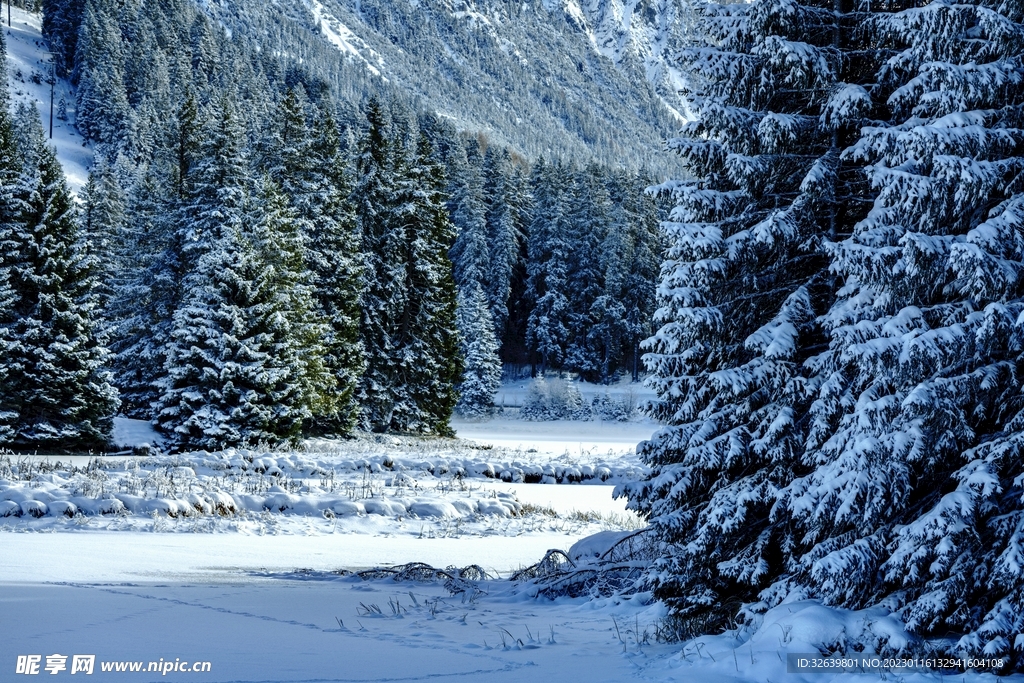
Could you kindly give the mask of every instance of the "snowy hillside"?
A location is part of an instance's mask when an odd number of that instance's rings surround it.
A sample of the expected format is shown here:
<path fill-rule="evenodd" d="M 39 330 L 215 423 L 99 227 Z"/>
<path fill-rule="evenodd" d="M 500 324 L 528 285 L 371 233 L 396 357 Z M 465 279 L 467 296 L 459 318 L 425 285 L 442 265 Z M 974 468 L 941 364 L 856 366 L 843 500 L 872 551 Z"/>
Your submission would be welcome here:
<path fill-rule="evenodd" d="M 643 166 L 662 174 L 677 170 L 675 157 L 664 152 L 664 140 L 675 131 L 689 110 L 677 93 L 680 75 L 667 65 L 669 56 L 679 45 L 684 28 L 682 2 L 604 0 L 580 5 L 574 0 L 561 3 L 537 0 L 513 5 L 495 0 L 476 2 L 345 0 L 305 0 L 300 5 L 266 5 L 248 0 L 202 5 L 235 35 L 249 35 L 275 50 L 300 53 L 305 63 L 329 79 L 341 79 L 337 91 L 356 101 L 380 87 L 394 88 L 452 120 L 458 128 L 479 133 L 532 159 L 542 156 L 581 160 L 591 158 L 632 168 Z M 325 46 L 336 52 L 333 56 L 322 52 Z"/>
<path fill-rule="evenodd" d="M 580 3 L 575 0 L 548 0 L 543 6 L 554 18 L 561 14 L 568 24 L 585 33 L 598 51 L 622 69 L 628 69 L 637 63 L 642 64 L 645 76 L 668 107 L 681 118 L 692 118 L 688 103 L 679 93 L 685 78 L 675 58 L 675 53 L 683 44 L 688 20 L 692 20 L 688 6 L 680 0 L 591 0 Z"/>
<path fill-rule="evenodd" d="M 12 105 L 30 104 L 36 107 L 44 123 L 44 128 L 49 135 L 51 80 L 50 56 L 41 33 L 41 15 L 27 12 L 17 7 L 11 9 L 12 27 L 3 26 L 7 41 L 8 67 Z M 71 189 L 78 195 L 88 179 L 88 170 L 92 162 L 93 153 L 74 128 L 74 98 L 71 93 L 71 88 L 66 79 L 57 78 L 54 84 L 52 144 L 55 148 Z"/>

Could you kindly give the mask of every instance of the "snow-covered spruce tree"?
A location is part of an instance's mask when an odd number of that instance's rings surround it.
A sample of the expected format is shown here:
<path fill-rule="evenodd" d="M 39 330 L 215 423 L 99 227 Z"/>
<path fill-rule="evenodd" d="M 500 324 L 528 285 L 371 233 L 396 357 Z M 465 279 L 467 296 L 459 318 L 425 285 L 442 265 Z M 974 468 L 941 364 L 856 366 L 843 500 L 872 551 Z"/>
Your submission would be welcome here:
<path fill-rule="evenodd" d="M 79 0 L 43 0 L 42 5 L 43 12 L 42 31 L 56 60 L 57 76 L 66 77 L 73 65 L 84 6 Z"/>
<path fill-rule="evenodd" d="M 363 428 L 380 431 L 389 429 L 395 402 L 394 388 L 400 382 L 393 362 L 395 349 L 393 335 L 408 295 L 405 286 L 404 249 L 401 232 L 393 228 L 393 213 L 397 204 L 396 191 L 398 169 L 404 150 L 396 148 L 399 136 L 394 133 L 390 112 L 378 98 L 371 98 L 366 107 L 367 128 L 360 143 L 356 174 L 357 179 L 352 196 L 356 212 L 362 245 L 364 286 L 360 298 L 360 331 L 366 362 L 357 394 Z"/>
<path fill-rule="evenodd" d="M 107 444 L 118 399 L 103 366 L 108 353 L 98 339 L 92 293 L 96 285 L 93 259 L 79 229 L 74 201 L 54 152 L 46 143 L 35 106 L 20 106 L 13 135 L 6 108 L 0 115 L 0 182 L 4 183 L 0 220 L 0 288 L 6 283 L 8 305 L 0 310 L 0 365 L 5 369 L 0 379 L 0 432 L 5 447 L 20 450 L 62 452 L 101 449 Z M 12 184 L 13 170 L 21 171 Z"/>
<path fill-rule="evenodd" d="M 449 151 L 447 167 L 450 174 L 448 208 L 457 235 L 450 253 L 458 295 L 457 299 L 458 309 L 457 322 L 465 368 L 460 387 L 459 411 L 468 415 L 484 414 L 493 408 L 493 397 L 500 385 L 501 365 L 494 323 L 483 289 L 491 285 L 492 269 L 490 258 L 491 253 L 482 175 L 482 164 L 477 141 L 473 139 L 464 144 L 460 139 Z"/>
<path fill-rule="evenodd" d="M 22 157 L 15 139 L 15 131 L 9 108 L 9 92 L 7 78 L 7 57 L 4 33 L 0 30 L 0 239 L 8 235 L 13 235 L 18 228 L 17 221 L 22 212 L 21 203 L 16 194 L 22 163 Z M 9 371 L 7 363 L 8 344 L 12 343 L 9 325 L 14 319 L 14 307 L 17 300 L 11 282 L 10 268 L 0 264 L 0 387 L 4 387 Z M 13 425 L 18 416 L 15 412 L 0 407 L 0 443 L 8 443 L 15 434 Z"/>
<path fill-rule="evenodd" d="M 796 541 L 787 519 L 773 514 L 776 491 L 794 479 L 804 440 L 805 385 L 801 365 L 817 342 L 815 317 L 827 303 L 824 261 L 818 250 L 819 236 L 830 227 L 831 199 L 836 187 L 834 138 L 820 117 L 842 74 L 833 3 L 757 0 L 751 3 L 701 5 L 699 26 L 703 34 L 683 55 L 697 116 L 672 143 L 692 173 L 691 179 L 666 184 L 678 204 L 663 227 L 668 242 L 654 323 L 660 328 L 645 344 L 644 362 L 658 396 L 649 412 L 668 425 L 638 448 L 653 470 L 647 480 L 619 488 L 630 497 L 630 507 L 648 517 L 665 550 L 652 575 L 656 596 L 664 599 L 679 619 L 681 632 L 708 632 L 733 619 L 741 603 L 757 601 L 763 591 L 790 570 L 786 559 Z"/>
<path fill-rule="evenodd" d="M 114 377 L 121 396 L 123 414 L 138 419 L 153 419 L 167 376 L 166 354 L 170 348 L 174 313 L 181 301 L 182 249 L 176 223 L 188 219 L 184 212 L 197 174 L 190 173 L 199 158 L 203 125 L 197 100 L 190 88 L 186 88 L 181 100 L 168 124 L 168 146 L 159 157 L 140 169 L 127 193 L 124 232 L 118 242 L 119 250 L 117 262 L 125 267 L 120 269 L 109 306 L 108 322 Z"/>
<path fill-rule="evenodd" d="M 527 343 L 527 333 L 532 303 L 528 295 L 529 285 L 527 262 L 529 242 L 529 230 L 534 216 L 533 207 L 533 198 L 530 188 L 530 170 L 523 165 L 515 165 L 510 180 L 513 194 L 521 211 L 519 215 L 519 230 L 521 234 L 518 259 L 512 264 L 509 292 L 506 305 L 507 317 L 503 327 L 497 330 L 501 335 L 501 356 L 504 362 L 523 364 L 530 362 L 530 349 Z"/>
<path fill-rule="evenodd" d="M 475 284 L 470 291 L 460 290 L 457 309 L 457 326 L 464 365 L 463 373 L 459 387 L 459 401 L 456 408 L 461 414 L 472 416 L 485 415 L 493 410 L 495 396 L 501 385 L 502 367 L 498 354 L 499 346 L 494 330 L 487 299 L 480 284 Z"/>
<path fill-rule="evenodd" d="M 872 98 L 878 123 L 865 127 L 858 142 L 843 152 L 844 160 L 862 165 L 877 195 L 869 214 L 844 238 L 828 245 L 833 270 L 844 285 L 825 319 L 830 349 L 812 362 L 819 377 L 803 463 L 815 469 L 788 486 L 783 503 L 803 533 L 796 575 L 827 603 L 858 606 L 881 601 L 900 612 L 910 629 L 923 635 L 966 633 L 956 647 L 962 654 L 1011 656 L 1020 669 L 1020 634 L 1024 629 L 1024 566 L 1021 443 L 1024 418 L 1020 379 L 1024 244 L 1023 117 L 1024 105 L 1024 32 L 1021 6 L 1008 3 L 928 4 L 905 2 L 864 21 L 873 43 L 892 56 L 878 70 L 877 85 L 859 96 Z"/>
<path fill-rule="evenodd" d="M 664 247 L 662 235 L 659 229 L 659 210 L 652 196 L 645 190 L 654 182 L 642 173 L 638 176 L 617 177 L 613 180 L 611 188 L 613 202 L 629 225 L 629 238 L 627 242 L 627 263 L 618 299 L 624 311 L 624 342 L 628 349 L 624 356 L 629 359 L 632 381 L 638 381 L 640 372 L 640 342 L 653 332 L 651 324 L 656 308 L 656 283 Z"/>
<path fill-rule="evenodd" d="M 414 117 L 398 109 L 394 115 L 379 99 L 371 98 L 366 111 L 368 127 L 362 141 L 353 196 L 363 241 L 364 285 L 361 297 L 361 334 L 368 362 L 358 392 L 363 427 L 373 430 L 450 434 L 449 420 L 457 399 L 456 387 L 462 371 L 455 321 L 456 293 L 449 252 L 456 236 L 445 205 L 446 183 L 441 165 L 433 160 L 429 141 L 417 132 Z"/>
<path fill-rule="evenodd" d="M 110 363 L 121 400 L 121 412 L 128 417 L 148 420 L 153 419 L 166 373 L 166 354 L 170 347 L 174 313 L 180 301 L 180 251 L 176 241 L 174 216 L 180 208 L 171 177 L 150 166 L 132 185 L 125 202 L 126 217 L 118 243 L 116 260 L 119 265 L 113 284 L 105 321 L 112 357 Z"/>
<path fill-rule="evenodd" d="M 254 446 L 261 443 L 275 444 L 295 439 L 310 414 L 309 365 L 318 362 L 319 348 L 306 346 L 311 342 L 309 330 L 296 329 L 296 320 L 308 319 L 311 309 L 303 297 L 302 255 L 294 218 L 280 192 L 270 183 L 263 183 L 254 197 L 234 106 L 225 98 L 216 119 L 211 122 L 199 157 L 192 169 L 185 209 L 177 217 L 182 256 L 182 301 L 173 318 L 172 340 L 167 355 L 167 377 L 157 419 L 159 427 L 171 436 L 180 448 L 216 449 L 231 446 Z"/>
<path fill-rule="evenodd" d="M 313 161 L 312 186 L 321 188 L 314 194 L 313 223 L 306 250 L 308 263 L 314 278 L 315 296 L 328 329 L 323 341 L 325 365 L 335 378 L 335 401 L 330 412 L 321 410 L 314 413 L 312 427 L 315 432 L 349 433 L 357 423 L 359 410 L 355 395 L 365 362 L 359 331 L 360 312 L 359 299 L 362 288 L 362 262 L 360 256 L 360 239 L 354 209 L 349 199 L 351 184 L 347 161 L 341 147 L 339 131 L 331 112 L 324 111 L 317 122 L 317 132 L 312 142 L 310 157 Z"/>
<path fill-rule="evenodd" d="M 76 44 L 74 81 L 78 84 L 76 95 L 76 127 L 85 140 L 103 144 L 116 145 L 123 141 L 130 113 L 130 109 L 124 83 L 125 55 L 121 32 L 117 20 L 118 9 L 111 0 L 87 0 L 83 12 L 82 24 Z"/>
<path fill-rule="evenodd" d="M 527 274 L 527 297 L 531 306 L 527 326 L 527 344 L 540 361 L 540 372 L 561 367 L 569 337 L 566 321 L 569 306 L 566 287 L 571 251 L 566 200 L 570 183 L 567 171 L 559 164 L 547 163 L 542 159 L 534 167 L 531 182 L 534 200 L 534 208 L 528 243 Z"/>
<path fill-rule="evenodd" d="M 609 378 L 602 371 L 604 353 L 597 342 L 603 336 L 596 329 L 604 319 L 620 317 L 619 302 L 606 300 L 599 302 L 604 289 L 603 245 L 611 229 L 611 205 L 602 170 L 595 164 L 574 173 L 573 185 L 570 195 L 564 198 L 570 206 L 566 224 L 571 227 L 571 253 L 566 274 L 565 293 L 568 305 L 565 316 L 565 323 L 569 336 L 562 365 L 588 381 L 596 381 Z"/>
<path fill-rule="evenodd" d="M 527 199 L 520 190 L 508 149 L 492 146 L 487 149 L 484 161 L 484 200 L 486 208 L 487 242 L 489 249 L 489 267 L 485 283 L 485 287 L 495 328 L 499 335 L 504 332 L 509 320 L 509 306 L 516 269 L 521 264 L 528 216 Z"/>
<path fill-rule="evenodd" d="M 113 168 L 101 155 L 97 155 L 82 195 L 82 227 L 96 259 L 96 273 L 98 284 L 95 293 L 95 302 L 98 310 L 107 316 L 107 308 L 115 286 L 115 278 L 119 277 L 121 271 L 116 260 L 125 252 L 118 241 L 128 233 L 125 229 L 125 199 L 124 192 Z"/>
<path fill-rule="evenodd" d="M 624 194 L 637 191 L 635 187 L 620 186 L 619 182 L 622 178 L 608 178 L 610 206 L 605 217 L 607 227 L 600 246 L 601 290 L 592 304 L 590 313 L 594 322 L 587 332 L 587 344 L 593 355 L 597 370 L 596 379 L 604 383 L 612 381 L 622 355 L 623 343 L 629 328 L 626 306 L 626 300 L 630 293 L 626 289 L 633 248 L 632 244 L 635 218 L 627 207 L 629 203 Z M 611 188 L 616 188 L 619 202 L 613 203 L 611 197 Z"/>
<path fill-rule="evenodd" d="M 468 293 L 478 286 L 482 286 L 488 282 L 491 269 L 485 206 L 483 196 L 483 180 L 481 176 L 481 162 L 476 140 L 470 140 L 467 145 L 456 143 L 449 152 L 448 167 L 449 171 L 448 210 L 457 235 L 450 256 L 453 264 L 455 281 L 460 289 Z"/>
<path fill-rule="evenodd" d="M 396 188 L 396 207 L 391 218 L 393 229 L 401 235 L 404 272 L 402 282 L 406 296 L 403 309 L 395 323 L 393 365 L 399 382 L 392 389 L 398 399 L 392 407 L 388 429 L 397 431 L 431 433 L 449 436 L 453 434 L 449 422 L 458 398 L 457 386 L 464 374 L 456 324 L 457 296 L 452 264 L 448 256 L 455 239 L 455 229 L 445 207 L 445 181 L 443 166 L 432 158 L 433 152 L 426 136 L 419 135 L 411 165 L 401 177 Z"/>
<path fill-rule="evenodd" d="M 317 342 L 323 347 L 323 368 L 333 379 L 314 402 L 310 430 L 322 434 L 346 434 L 352 430 L 359 415 L 354 393 L 363 368 L 362 346 L 359 337 L 359 296 L 360 292 L 359 243 L 354 210 L 348 199 L 350 191 L 345 159 L 341 150 L 339 133 L 332 114 L 314 108 L 311 132 L 302 98 L 296 89 L 289 89 L 279 108 L 278 127 L 269 147 L 269 172 L 296 211 L 296 223 L 303 238 L 306 263 L 312 279 L 313 294 L 317 302 L 316 317 L 325 324 L 323 339 Z"/>

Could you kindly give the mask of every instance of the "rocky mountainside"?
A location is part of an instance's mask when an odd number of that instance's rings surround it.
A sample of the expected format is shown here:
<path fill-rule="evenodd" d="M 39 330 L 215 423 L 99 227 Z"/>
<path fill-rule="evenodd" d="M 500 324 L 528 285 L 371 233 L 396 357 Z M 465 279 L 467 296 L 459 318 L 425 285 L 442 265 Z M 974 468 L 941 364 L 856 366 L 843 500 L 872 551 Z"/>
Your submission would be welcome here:
<path fill-rule="evenodd" d="M 669 64 L 685 28 L 682 0 L 591 0 L 582 4 L 575 0 L 481 1 L 423 0 L 303 0 L 294 4 L 279 2 L 267 5 L 253 0 L 231 0 L 203 5 L 229 32 L 241 30 L 281 53 L 294 53 L 313 36 L 336 51 L 339 65 L 324 64 L 339 95 L 358 101 L 379 87 L 396 88 L 426 108 L 451 118 L 458 128 L 480 133 L 529 157 L 588 159 L 634 168 L 645 166 L 662 175 L 674 169 L 674 159 L 664 151 L 664 139 L 673 133 L 688 112 L 677 92 L 680 75 Z M 309 60 L 322 62 L 325 57 L 312 49 Z"/>

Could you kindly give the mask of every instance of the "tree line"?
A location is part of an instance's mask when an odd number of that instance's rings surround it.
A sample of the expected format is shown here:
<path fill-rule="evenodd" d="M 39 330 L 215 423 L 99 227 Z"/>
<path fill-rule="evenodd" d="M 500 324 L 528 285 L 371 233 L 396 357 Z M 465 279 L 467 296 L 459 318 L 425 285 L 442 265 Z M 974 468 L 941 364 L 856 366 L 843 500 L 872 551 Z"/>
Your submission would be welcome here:
<path fill-rule="evenodd" d="M 81 291 L 66 293 L 94 345 L 90 375 L 68 373 L 49 378 L 73 396 L 100 390 L 107 402 L 92 401 L 99 422 L 77 438 L 40 440 L 32 425 L 62 430 L 58 417 L 37 415 L 33 397 L 46 394 L 42 385 L 8 373 L 25 398 L 3 404 L 1 445 L 22 450 L 103 448 L 114 412 L 153 421 L 178 449 L 290 443 L 305 435 L 349 435 L 354 429 L 449 434 L 453 409 L 472 415 L 490 412 L 505 363 L 578 373 L 601 382 L 636 369 L 637 347 L 651 314 L 660 240 L 657 202 L 641 191 L 651 180 L 643 175 L 552 160 L 532 163 L 480 136 L 468 136 L 440 117 L 416 110 L 393 92 L 373 96 L 356 108 L 338 103 L 320 81 L 263 72 L 243 91 L 216 69 L 203 81 L 204 42 L 168 43 L 166 49 L 185 47 L 178 76 L 131 93 L 117 59 L 83 46 L 103 46 L 90 17 L 99 5 L 87 3 L 68 73 L 77 72 L 78 127 L 97 152 L 79 207 L 69 198 L 63 219 L 75 230 L 47 224 L 84 255 Z M 22 108 L 8 154 L 14 167 L 24 163 L 26 131 L 37 125 L 35 110 Z M 25 315 L 18 304 L 6 306 L 3 330 L 9 337 Z M 0 273 L 21 269 L 14 249 L 0 263 Z M 8 367 L 22 343 L 5 343 L 0 360 Z M 168 55 L 158 45 L 148 58 L 157 63 Z M 235 54 L 239 64 L 256 57 Z"/>

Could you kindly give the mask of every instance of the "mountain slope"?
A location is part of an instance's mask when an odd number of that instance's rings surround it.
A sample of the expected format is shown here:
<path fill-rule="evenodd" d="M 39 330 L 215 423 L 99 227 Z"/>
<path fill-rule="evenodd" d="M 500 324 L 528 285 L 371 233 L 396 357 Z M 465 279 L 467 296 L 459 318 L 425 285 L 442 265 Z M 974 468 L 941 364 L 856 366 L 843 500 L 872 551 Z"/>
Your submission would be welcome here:
<path fill-rule="evenodd" d="M 50 96 L 51 92 L 49 56 L 41 32 L 41 16 L 13 6 L 11 27 L 3 27 L 6 38 L 10 94 L 14 108 L 23 103 L 36 107 L 44 124 L 44 129 L 50 133 Z M 86 183 L 93 154 L 91 148 L 83 145 L 82 139 L 72 124 L 74 99 L 70 94 L 70 88 L 66 80 L 57 78 L 54 89 L 54 116 L 51 143 L 55 148 L 71 189 L 76 195 Z M 66 112 L 71 112 L 71 116 L 61 115 Z M 63 100 L 64 107 L 59 106 Z"/>
<path fill-rule="evenodd" d="M 202 7 L 232 33 L 241 32 L 279 54 L 289 54 L 323 72 L 338 96 L 357 102 L 378 88 L 395 88 L 422 106 L 451 118 L 460 129 L 478 132 L 533 159 L 541 156 L 600 161 L 632 168 L 646 166 L 662 174 L 676 169 L 674 159 L 664 151 L 664 139 L 673 133 L 687 110 L 672 86 L 680 79 L 667 62 L 682 33 L 682 12 L 677 0 L 644 0 L 635 4 L 618 0 L 593 0 L 582 7 L 573 0 L 514 3 L 492 0 L 470 3 L 437 0 L 309 0 L 265 5 L 254 0 L 231 0 Z M 333 57 L 321 50 L 326 44 L 334 53 Z"/>

